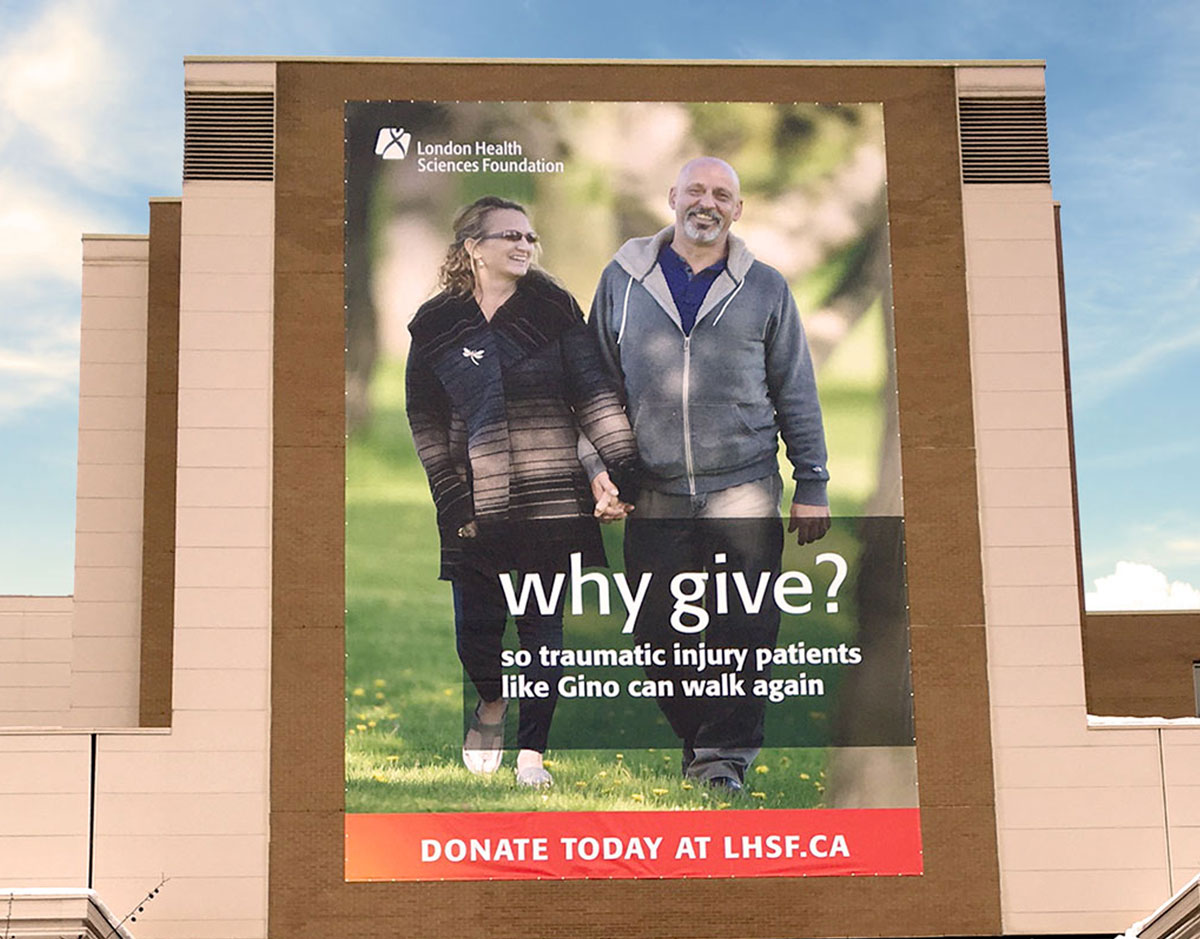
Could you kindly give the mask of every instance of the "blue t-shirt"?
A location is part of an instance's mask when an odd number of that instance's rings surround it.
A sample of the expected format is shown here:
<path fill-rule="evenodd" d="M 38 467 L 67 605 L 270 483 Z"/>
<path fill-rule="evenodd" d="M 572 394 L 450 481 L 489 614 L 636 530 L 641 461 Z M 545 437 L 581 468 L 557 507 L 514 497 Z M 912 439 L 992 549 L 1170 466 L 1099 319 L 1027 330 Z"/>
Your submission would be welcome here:
<path fill-rule="evenodd" d="M 667 242 L 659 251 L 658 260 L 679 313 L 684 334 L 689 335 L 694 326 L 698 312 L 713 282 L 726 267 L 725 258 L 694 274 L 686 261 Z"/>

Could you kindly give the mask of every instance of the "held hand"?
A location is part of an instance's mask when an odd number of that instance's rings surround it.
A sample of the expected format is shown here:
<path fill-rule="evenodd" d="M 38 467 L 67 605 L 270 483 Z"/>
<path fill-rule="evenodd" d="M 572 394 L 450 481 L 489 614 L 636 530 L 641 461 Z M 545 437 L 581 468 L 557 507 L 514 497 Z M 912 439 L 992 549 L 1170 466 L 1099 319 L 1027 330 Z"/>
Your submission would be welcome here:
<path fill-rule="evenodd" d="M 635 509 L 635 505 L 619 501 L 615 501 L 609 508 L 608 512 L 600 519 L 602 523 L 608 523 L 623 520 L 629 516 Z"/>
<path fill-rule="evenodd" d="M 788 533 L 795 532 L 797 535 L 797 544 L 803 545 L 817 541 L 827 533 L 831 525 L 830 510 L 828 506 L 791 503 L 788 527 Z"/>
<path fill-rule="evenodd" d="M 592 493 L 596 504 L 593 515 L 602 522 L 607 523 L 623 520 L 634 509 L 633 505 L 622 502 L 619 498 L 619 490 L 612 482 L 607 471 L 601 471 L 591 482 Z"/>
<path fill-rule="evenodd" d="M 472 519 L 459 528 L 457 532 L 458 537 L 464 539 L 472 539 L 478 537 L 478 526 L 476 521 Z"/>

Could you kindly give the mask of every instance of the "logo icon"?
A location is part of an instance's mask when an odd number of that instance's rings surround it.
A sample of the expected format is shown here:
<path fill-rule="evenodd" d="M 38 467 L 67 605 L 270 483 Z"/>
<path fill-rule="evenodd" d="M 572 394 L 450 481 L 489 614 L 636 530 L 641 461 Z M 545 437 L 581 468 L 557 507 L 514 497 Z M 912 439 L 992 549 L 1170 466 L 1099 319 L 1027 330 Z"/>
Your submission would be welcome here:
<path fill-rule="evenodd" d="M 463 357 L 470 359 L 474 365 L 479 365 L 482 358 L 484 356 L 485 350 L 471 350 L 467 347 L 463 347 L 462 353 Z"/>
<path fill-rule="evenodd" d="M 412 135 L 402 127 L 382 127 L 378 133 L 374 152 L 386 160 L 404 159 L 407 155 Z"/>

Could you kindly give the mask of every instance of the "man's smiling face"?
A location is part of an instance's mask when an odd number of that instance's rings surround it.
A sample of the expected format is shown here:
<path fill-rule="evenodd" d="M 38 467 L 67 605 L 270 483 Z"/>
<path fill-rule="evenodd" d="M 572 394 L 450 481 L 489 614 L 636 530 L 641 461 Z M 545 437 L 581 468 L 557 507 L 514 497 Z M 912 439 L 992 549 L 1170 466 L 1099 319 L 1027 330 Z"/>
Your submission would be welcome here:
<path fill-rule="evenodd" d="M 682 168 L 676 183 L 669 192 L 669 203 L 676 213 L 676 231 L 698 246 L 714 245 L 723 239 L 732 223 L 740 217 L 742 210 L 740 187 L 736 174 L 728 164 L 714 158 L 699 158 L 688 163 Z"/>

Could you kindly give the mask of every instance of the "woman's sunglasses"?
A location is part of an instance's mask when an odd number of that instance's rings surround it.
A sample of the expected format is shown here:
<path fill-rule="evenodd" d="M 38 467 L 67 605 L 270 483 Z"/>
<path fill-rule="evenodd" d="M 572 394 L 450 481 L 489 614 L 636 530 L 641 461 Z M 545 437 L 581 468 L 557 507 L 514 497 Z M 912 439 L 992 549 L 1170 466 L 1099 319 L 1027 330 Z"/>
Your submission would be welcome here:
<path fill-rule="evenodd" d="M 502 230 L 504 231 L 494 232 L 480 236 L 478 240 L 500 239 L 515 243 L 519 242 L 523 239 L 527 241 L 530 245 L 536 245 L 539 239 L 538 235 L 532 231 L 524 232 L 516 230 Z"/>

